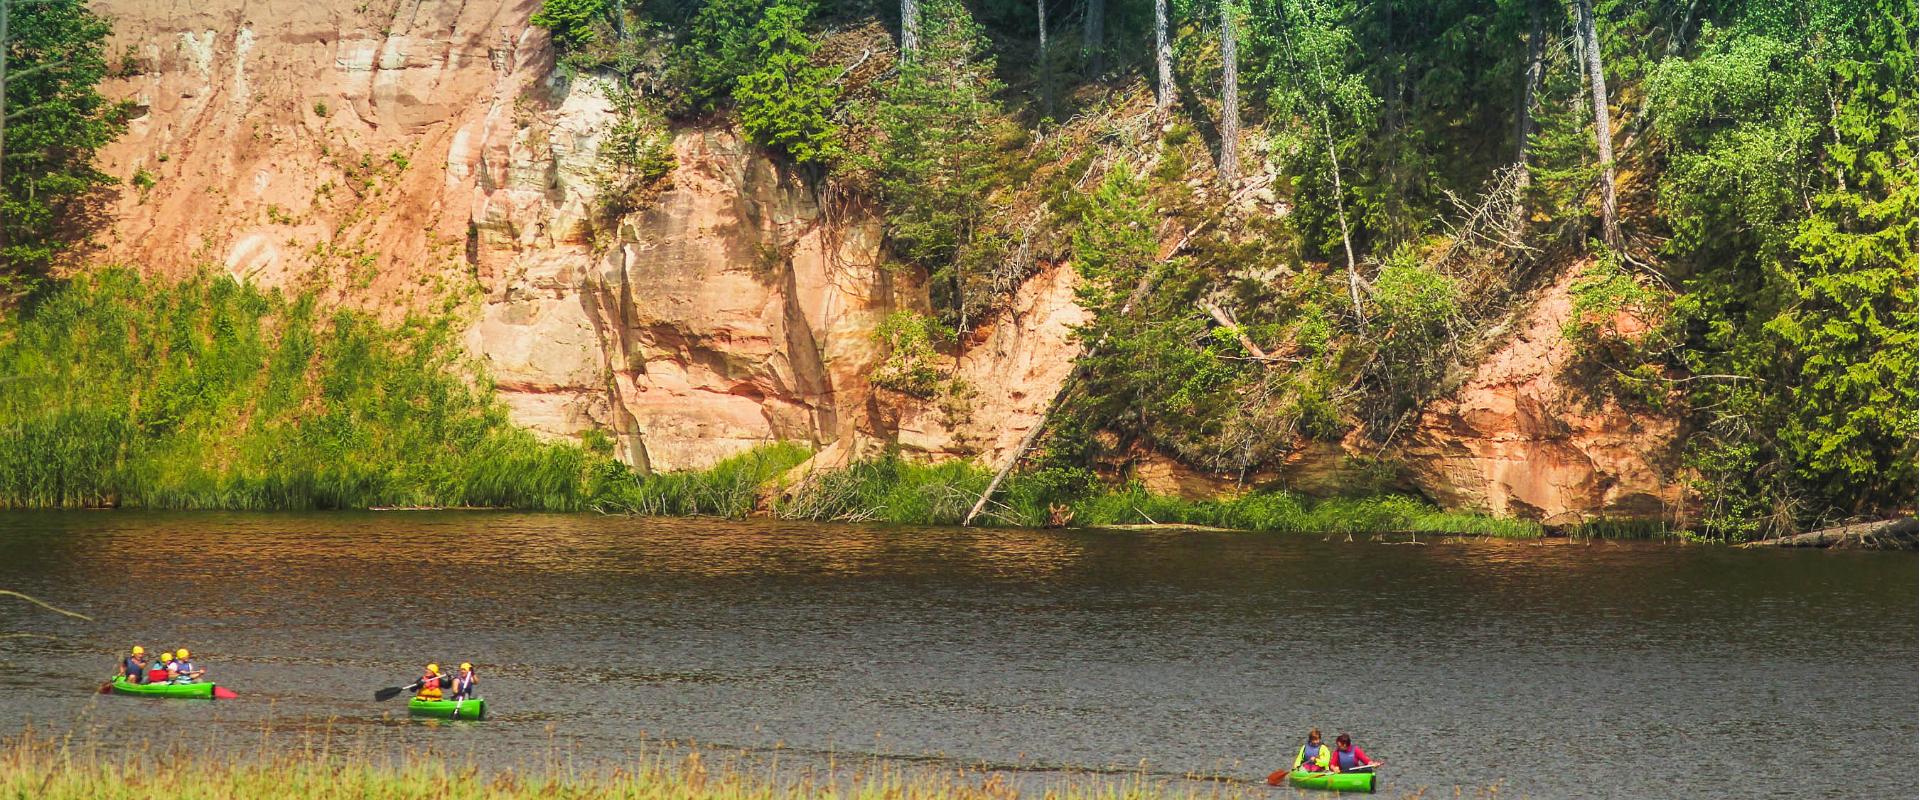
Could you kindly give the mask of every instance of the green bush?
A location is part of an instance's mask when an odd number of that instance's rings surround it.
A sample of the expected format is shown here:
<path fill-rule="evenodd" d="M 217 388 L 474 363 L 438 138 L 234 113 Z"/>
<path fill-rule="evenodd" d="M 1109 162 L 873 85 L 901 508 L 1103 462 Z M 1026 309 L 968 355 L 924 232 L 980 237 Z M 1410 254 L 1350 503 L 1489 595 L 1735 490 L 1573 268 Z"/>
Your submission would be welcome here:
<path fill-rule="evenodd" d="M 460 505 L 549 509 L 583 509 L 609 471 L 610 459 L 564 444 L 544 443 L 511 425 L 485 382 L 474 380 L 447 320 L 411 319 L 393 328 L 355 312 L 320 313 L 310 296 L 290 298 L 220 277 L 198 276 L 173 286 L 143 281 L 128 270 L 114 269 L 78 277 L 0 325 L 0 493 L 0 507 L 70 507 L 112 504 L 156 508 L 280 509 Z"/>
<path fill-rule="evenodd" d="M 875 327 L 871 335 L 872 340 L 882 347 L 885 357 L 868 378 L 873 385 L 920 397 L 931 397 L 938 387 L 941 377 L 934 363 L 937 342 L 952 336 L 936 320 L 911 311 L 902 310 L 890 313 Z"/>

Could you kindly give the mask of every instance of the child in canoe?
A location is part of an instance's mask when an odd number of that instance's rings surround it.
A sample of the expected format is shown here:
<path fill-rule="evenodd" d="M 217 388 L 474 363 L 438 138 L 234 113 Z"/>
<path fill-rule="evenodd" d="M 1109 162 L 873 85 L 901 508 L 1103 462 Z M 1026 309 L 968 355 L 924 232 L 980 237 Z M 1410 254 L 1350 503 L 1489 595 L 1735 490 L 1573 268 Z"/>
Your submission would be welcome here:
<path fill-rule="evenodd" d="M 150 665 L 148 683 L 170 683 L 175 673 L 174 654 L 170 651 L 162 653 L 157 660 Z"/>
<path fill-rule="evenodd" d="M 1370 772 L 1381 763 L 1371 759 L 1363 750 L 1353 745 L 1350 735 L 1341 732 L 1336 738 L 1330 766 L 1334 772 Z"/>

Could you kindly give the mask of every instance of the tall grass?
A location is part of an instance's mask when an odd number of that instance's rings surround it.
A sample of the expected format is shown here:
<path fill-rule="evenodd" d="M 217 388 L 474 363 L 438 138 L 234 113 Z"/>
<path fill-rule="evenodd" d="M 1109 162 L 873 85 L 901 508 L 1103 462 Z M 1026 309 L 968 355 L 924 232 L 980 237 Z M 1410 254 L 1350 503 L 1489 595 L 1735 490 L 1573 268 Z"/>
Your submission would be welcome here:
<path fill-rule="evenodd" d="M 656 473 L 634 480 L 608 485 L 602 497 L 594 503 L 599 510 L 654 516 L 710 516 L 742 518 L 757 510 L 761 495 L 783 475 L 805 461 L 812 452 L 802 444 L 779 442 L 761 446 L 721 461 L 709 469 Z"/>
<path fill-rule="evenodd" d="M 1542 535 L 1538 523 L 1440 510 L 1417 498 L 1397 495 L 1312 500 L 1284 491 L 1257 492 L 1224 499 L 1196 501 L 1152 493 L 1137 484 L 1109 488 L 1089 479 L 1046 473 L 1011 475 L 982 515 L 986 524 L 1033 527 L 1047 523 L 1050 508 L 1058 506 L 1071 510 L 1073 524 L 1093 526 L 1174 523 L 1257 531 L 1328 534 L 1375 532 L 1417 532 L 1528 538 Z M 774 512 L 791 519 L 937 525 L 959 524 L 991 479 L 991 472 L 967 462 L 920 464 L 891 455 L 808 477 Z"/>
<path fill-rule="evenodd" d="M 129 270 L 112 269 L 78 277 L 0 325 L 0 507 L 68 507 L 119 505 L 155 508 L 291 509 L 458 505 L 551 509 L 582 509 L 605 480 L 620 477 L 621 469 L 575 445 L 542 442 L 510 424 L 485 383 L 472 377 L 448 320 L 409 319 L 395 327 L 354 312 L 321 313 L 311 298 L 264 291 L 223 277 L 199 276 L 170 286 L 142 280 Z"/>

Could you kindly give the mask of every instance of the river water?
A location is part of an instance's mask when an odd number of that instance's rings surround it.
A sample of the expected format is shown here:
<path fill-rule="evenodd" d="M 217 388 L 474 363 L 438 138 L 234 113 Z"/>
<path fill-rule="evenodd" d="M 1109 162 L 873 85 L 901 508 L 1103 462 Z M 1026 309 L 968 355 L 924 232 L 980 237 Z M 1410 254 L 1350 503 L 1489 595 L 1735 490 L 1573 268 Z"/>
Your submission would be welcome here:
<path fill-rule="evenodd" d="M 1382 784 L 1396 792 L 1474 790 L 1524 797 L 1915 797 L 1918 562 L 1912 554 L 1745 550 L 1657 544 L 1455 541 L 1397 544 L 1282 535 L 925 529 L 497 513 L 179 514 L 72 512 L 0 515 L 0 584 L 96 617 L 83 623 L 0 598 L 0 629 L 58 637 L 0 639 L 0 731 L 183 728 L 217 748 L 252 749 L 264 730 L 331 734 L 379 747 L 430 748 L 500 764 L 552 757 L 617 764 L 646 739 L 690 741 L 731 752 L 793 760 L 874 756 L 1029 774 L 1100 769 L 1255 780 L 1290 756 L 1307 727 L 1348 731 L 1387 767 Z M 214 704 L 94 695 L 118 650 L 137 642 L 154 651 L 183 645 L 242 699 Z M 409 681 L 426 661 L 477 663 L 491 718 L 469 725 L 406 721 L 400 701 L 373 703 L 372 689 Z"/>

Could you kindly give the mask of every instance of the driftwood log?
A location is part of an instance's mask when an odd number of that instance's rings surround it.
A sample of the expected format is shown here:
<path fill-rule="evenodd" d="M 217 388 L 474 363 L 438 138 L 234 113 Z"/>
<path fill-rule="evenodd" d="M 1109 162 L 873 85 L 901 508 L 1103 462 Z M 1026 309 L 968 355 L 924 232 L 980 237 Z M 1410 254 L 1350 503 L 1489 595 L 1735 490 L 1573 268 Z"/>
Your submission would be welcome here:
<path fill-rule="evenodd" d="M 1743 544 L 1742 547 L 1812 547 L 1845 549 L 1920 550 L 1920 521 L 1913 517 L 1904 518 L 1857 523 L 1827 528 L 1794 535 L 1767 539 Z"/>

